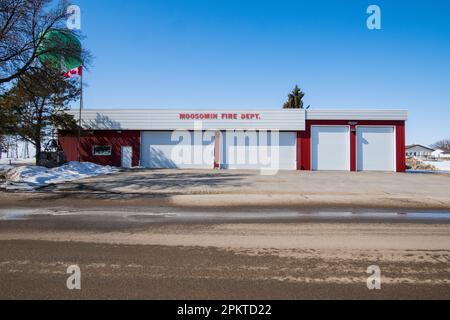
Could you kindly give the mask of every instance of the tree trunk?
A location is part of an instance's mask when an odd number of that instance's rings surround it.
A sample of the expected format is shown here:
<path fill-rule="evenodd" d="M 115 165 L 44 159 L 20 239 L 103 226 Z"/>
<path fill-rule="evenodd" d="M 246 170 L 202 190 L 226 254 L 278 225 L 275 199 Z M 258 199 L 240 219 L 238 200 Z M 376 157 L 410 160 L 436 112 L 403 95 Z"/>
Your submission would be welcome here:
<path fill-rule="evenodd" d="M 39 140 L 35 140 L 36 156 L 36 166 L 38 166 L 40 165 L 41 157 L 41 143 L 40 138 Z"/>

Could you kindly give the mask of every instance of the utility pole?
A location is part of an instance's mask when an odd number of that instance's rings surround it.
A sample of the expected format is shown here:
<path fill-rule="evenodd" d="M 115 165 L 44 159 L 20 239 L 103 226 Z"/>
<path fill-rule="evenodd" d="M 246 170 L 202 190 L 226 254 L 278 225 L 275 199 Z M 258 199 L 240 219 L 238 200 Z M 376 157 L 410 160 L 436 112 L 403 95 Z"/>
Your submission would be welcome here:
<path fill-rule="evenodd" d="M 79 116 L 78 132 L 77 141 L 77 161 L 80 162 L 81 162 L 81 156 L 80 152 L 81 146 L 80 147 L 81 139 L 81 133 L 82 119 L 83 99 L 83 73 L 82 71 L 80 78 L 80 87 L 81 85 L 80 93 L 80 97 Z"/>

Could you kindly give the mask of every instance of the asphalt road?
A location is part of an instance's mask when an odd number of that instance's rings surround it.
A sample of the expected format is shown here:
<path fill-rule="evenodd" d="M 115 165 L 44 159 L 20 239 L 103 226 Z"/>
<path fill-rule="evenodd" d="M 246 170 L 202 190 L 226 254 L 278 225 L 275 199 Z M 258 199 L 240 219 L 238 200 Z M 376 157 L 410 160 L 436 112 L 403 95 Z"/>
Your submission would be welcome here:
<path fill-rule="evenodd" d="M 227 217 L 225 212 L 169 212 L 159 208 L 119 208 L 114 211 L 94 208 L 81 212 L 59 209 L 20 211 L 0 210 L 0 299 L 385 299 L 450 299 L 450 224 L 446 214 L 438 218 L 397 213 L 340 212 L 249 212 Z M 373 265 L 379 266 L 381 273 L 381 290 L 368 290 L 367 285 L 367 268 Z M 68 278 L 67 267 L 78 265 L 81 272 L 81 290 L 69 290 L 65 284 Z"/>

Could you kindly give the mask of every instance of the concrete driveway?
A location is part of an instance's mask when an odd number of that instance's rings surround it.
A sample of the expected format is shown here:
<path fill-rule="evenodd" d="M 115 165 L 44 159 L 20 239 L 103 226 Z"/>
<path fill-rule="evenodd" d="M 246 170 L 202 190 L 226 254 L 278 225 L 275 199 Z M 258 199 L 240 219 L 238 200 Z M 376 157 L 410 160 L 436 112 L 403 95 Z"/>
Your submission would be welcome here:
<path fill-rule="evenodd" d="M 225 207 L 229 208 L 256 207 L 344 207 L 424 209 L 450 210 L 450 175 L 406 173 L 362 173 L 285 171 L 272 176 L 261 175 L 259 171 L 219 171 L 197 170 L 129 170 L 106 176 L 97 177 L 64 184 L 45 187 L 37 194 L 25 196 L 20 194 L 7 194 L 11 203 L 27 197 L 31 201 L 50 197 L 55 201 L 70 201 L 75 198 L 77 202 L 101 200 L 107 203 L 118 201 L 132 205 L 159 205 L 181 207 Z M 4 193 L 0 197 L 0 203 L 6 201 L 6 197 Z"/>

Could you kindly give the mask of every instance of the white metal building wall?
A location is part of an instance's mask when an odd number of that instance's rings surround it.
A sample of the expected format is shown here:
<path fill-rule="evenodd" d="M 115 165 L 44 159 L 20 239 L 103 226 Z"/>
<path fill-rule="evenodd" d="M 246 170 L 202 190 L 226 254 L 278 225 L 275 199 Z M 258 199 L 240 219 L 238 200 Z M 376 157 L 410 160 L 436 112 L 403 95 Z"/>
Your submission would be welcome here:
<path fill-rule="evenodd" d="M 396 157 L 395 134 L 395 128 L 391 126 L 357 126 L 357 171 L 396 171 L 395 164 Z"/>
<path fill-rule="evenodd" d="M 312 167 L 312 171 L 350 171 L 350 126 L 312 126 L 311 135 L 311 145 Z"/>
<path fill-rule="evenodd" d="M 198 132 L 176 131 L 150 131 L 141 133 L 141 166 L 146 168 L 159 169 L 167 168 L 172 169 L 213 169 L 214 165 L 214 154 L 215 132 Z"/>
<path fill-rule="evenodd" d="M 284 110 L 233 110 L 200 110 L 154 109 L 85 109 L 82 113 L 82 123 L 84 128 L 94 130 L 138 130 L 151 131 L 158 130 L 162 131 L 181 130 L 269 130 L 292 131 L 301 131 L 305 130 L 305 119 L 306 115 L 305 110 L 294 109 Z M 181 119 L 181 115 L 187 115 L 217 115 L 218 119 L 203 120 Z M 243 119 L 240 117 L 247 114 L 252 115 L 257 115 L 258 119 Z M 236 114 L 237 119 L 222 118 L 222 115 Z M 79 116 L 77 111 L 73 110 L 69 112 L 77 119 Z"/>
<path fill-rule="evenodd" d="M 225 169 L 255 169 L 296 170 L 297 166 L 297 132 L 271 132 L 241 131 L 233 132 L 222 132 L 221 151 L 221 167 Z"/>

